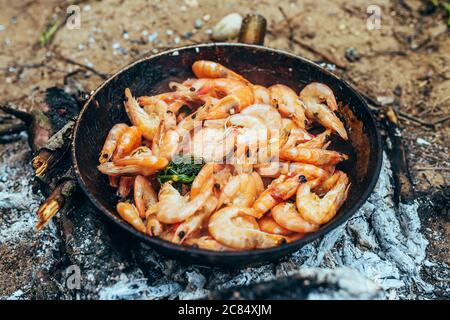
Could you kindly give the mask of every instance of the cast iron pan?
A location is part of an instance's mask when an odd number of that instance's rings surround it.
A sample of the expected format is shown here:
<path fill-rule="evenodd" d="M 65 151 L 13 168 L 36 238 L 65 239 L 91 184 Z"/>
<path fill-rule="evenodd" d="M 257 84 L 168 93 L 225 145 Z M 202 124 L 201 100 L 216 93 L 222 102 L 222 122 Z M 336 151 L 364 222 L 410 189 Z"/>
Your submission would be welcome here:
<path fill-rule="evenodd" d="M 367 199 L 378 179 L 382 160 L 380 137 L 373 118 L 364 99 L 345 82 L 315 63 L 290 53 L 261 46 L 244 44 L 215 43 L 189 46 L 168 51 L 136 61 L 118 72 L 107 80 L 90 96 L 79 115 L 74 132 L 72 151 L 74 166 L 80 186 L 98 209 L 122 229 L 150 245 L 163 254 L 193 264 L 233 267 L 266 262 L 277 259 L 297 250 L 306 244 L 328 233 L 350 218 Z M 121 122 L 128 122 L 123 106 L 125 88 L 129 87 L 134 96 L 149 95 L 169 91 L 168 82 L 183 80 L 192 76 L 191 66 L 195 61 L 202 59 L 217 61 L 241 74 L 253 83 L 268 86 L 278 83 L 286 84 L 298 92 L 307 84 L 313 81 L 322 82 L 332 88 L 340 105 L 340 112 L 349 134 L 349 143 L 334 137 L 332 147 L 350 155 L 349 159 L 341 164 L 340 168 L 350 175 L 352 183 L 348 198 L 333 220 L 315 232 L 297 241 L 274 248 L 235 252 L 213 252 L 191 247 L 176 245 L 160 239 L 147 236 L 135 230 L 116 214 L 115 206 L 117 202 L 114 190 L 109 186 L 106 178 L 97 169 L 98 157 L 106 135 L 114 124 Z"/>

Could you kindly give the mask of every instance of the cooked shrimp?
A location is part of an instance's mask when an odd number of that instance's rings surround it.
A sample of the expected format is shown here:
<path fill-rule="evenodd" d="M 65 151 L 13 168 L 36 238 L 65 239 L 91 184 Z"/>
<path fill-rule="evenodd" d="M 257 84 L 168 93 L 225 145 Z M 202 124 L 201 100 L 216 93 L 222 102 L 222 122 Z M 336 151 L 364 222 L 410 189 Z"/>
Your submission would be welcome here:
<path fill-rule="evenodd" d="M 335 215 L 347 197 L 350 184 L 349 180 L 346 174 L 340 171 L 336 171 L 334 175 L 339 175 L 339 178 L 335 185 L 329 190 L 323 198 L 320 198 L 310 190 L 317 184 L 313 181 L 302 184 L 298 189 L 296 199 L 297 208 L 302 218 L 314 224 L 322 225 L 331 220 Z"/>
<path fill-rule="evenodd" d="M 319 225 L 311 223 L 301 217 L 297 210 L 295 204 L 283 202 L 272 208 L 271 213 L 273 218 L 277 224 L 288 230 L 295 232 L 306 233 L 310 233 L 318 230 Z"/>
<path fill-rule="evenodd" d="M 285 242 L 284 238 L 278 235 L 271 234 L 250 228 L 239 227 L 234 224 L 232 219 L 243 213 L 242 208 L 234 207 L 226 207 L 216 212 L 211 216 L 208 227 L 210 233 L 215 239 L 226 246 L 238 249 L 266 248 L 279 245 Z"/>
<path fill-rule="evenodd" d="M 159 221 L 170 224 L 181 222 L 193 215 L 198 210 L 203 206 L 211 194 L 213 185 L 213 179 L 211 178 L 206 182 L 197 196 L 193 197 L 188 201 L 183 197 L 168 183 L 164 184 L 160 192 L 159 201 L 156 207 L 156 216 Z M 161 193 L 164 187 L 170 190 L 166 190 Z"/>
<path fill-rule="evenodd" d="M 313 192 L 320 196 L 323 196 L 336 184 L 340 177 L 340 175 L 331 173 L 328 178 L 321 183 L 321 184 L 314 188 L 313 187 Z"/>
<path fill-rule="evenodd" d="M 203 85 L 196 91 L 200 96 L 211 95 L 220 99 L 217 103 L 213 104 L 209 111 L 205 114 L 199 112 L 198 117 L 200 119 L 211 119 L 223 117 L 221 112 L 220 117 L 216 117 L 215 114 L 217 110 L 225 111 L 229 115 L 240 112 L 242 110 L 253 103 L 254 98 L 252 89 L 244 83 L 235 79 L 219 78 L 217 79 L 211 79 L 203 83 Z"/>
<path fill-rule="evenodd" d="M 251 214 L 257 218 L 261 218 L 264 213 L 268 211 L 272 208 L 279 203 L 288 199 L 295 194 L 296 191 L 300 184 L 301 183 L 306 181 L 305 177 L 300 175 L 296 175 L 292 177 L 287 178 L 285 175 L 281 175 L 280 177 L 272 181 L 272 183 L 268 187 L 256 200 L 253 205 Z"/>
<path fill-rule="evenodd" d="M 159 131 L 154 137 L 152 147 L 155 154 L 166 159 L 171 160 L 178 150 L 180 140 L 180 136 L 177 130 L 164 130 L 163 126 L 161 126 Z"/>
<path fill-rule="evenodd" d="M 143 233 L 147 232 L 146 231 L 146 227 L 144 223 L 140 217 L 138 212 L 136 208 L 131 204 L 126 202 L 119 202 L 117 205 L 117 211 L 120 216 L 137 230 Z"/>
<path fill-rule="evenodd" d="M 329 173 L 325 170 L 319 167 L 309 164 L 297 162 L 273 162 L 268 166 L 263 166 L 258 169 L 259 174 L 264 177 L 271 177 L 276 178 L 281 175 L 292 174 L 299 174 L 303 176 L 308 180 L 318 178 L 324 180 L 329 176 Z"/>
<path fill-rule="evenodd" d="M 290 88 L 286 86 L 281 84 L 277 84 L 269 87 L 270 92 L 272 101 L 272 105 L 281 113 L 285 116 L 289 117 L 301 128 L 305 128 L 305 122 L 306 120 L 304 107 L 297 94 Z"/>
<path fill-rule="evenodd" d="M 139 175 L 148 176 L 154 174 L 156 171 L 153 169 L 147 168 L 137 165 L 132 165 L 122 166 L 116 165 L 111 162 L 107 162 L 102 164 L 97 167 L 100 172 L 104 174 L 112 177 L 116 177 L 122 175 Z"/>
<path fill-rule="evenodd" d="M 338 133 L 344 140 L 348 139 L 347 133 L 343 124 L 339 118 L 334 113 L 337 109 L 337 104 L 332 90 L 326 85 L 319 83 L 311 83 L 304 88 L 300 93 L 300 99 L 304 102 L 306 109 L 306 115 L 309 119 L 317 121 L 325 127 Z M 325 101 L 327 105 L 321 104 Z"/>
<path fill-rule="evenodd" d="M 267 104 L 267 105 L 271 104 L 271 98 L 270 91 L 265 87 L 258 85 L 253 85 L 252 87 L 254 95 L 254 102 L 258 104 Z"/>
<path fill-rule="evenodd" d="M 192 183 L 190 193 L 191 197 L 194 197 L 200 194 L 201 190 L 207 181 L 213 176 L 214 172 L 215 164 L 213 163 L 208 163 L 204 165 L 195 178 Z"/>
<path fill-rule="evenodd" d="M 242 76 L 231 70 L 218 63 L 212 61 L 204 60 L 200 60 L 195 62 L 192 66 L 192 70 L 197 78 L 226 78 L 239 80 L 249 84 L 249 81 Z"/>
<path fill-rule="evenodd" d="M 146 218 L 146 210 L 157 203 L 158 201 L 157 195 L 148 179 L 143 176 L 137 175 L 134 181 L 134 201 L 137 209 L 141 218 Z"/>
<path fill-rule="evenodd" d="M 110 160 L 116 148 L 121 137 L 124 133 L 128 127 L 129 126 L 123 123 L 118 123 L 112 127 L 107 136 L 100 154 L 99 160 L 100 164 L 104 163 Z"/>
<path fill-rule="evenodd" d="M 269 104 L 254 104 L 247 107 L 240 112 L 241 115 L 256 117 L 264 123 L 266 128 L 273 129 L 282 129 L 282 118 L 279 112 Z"/>
<path fill-rule="evenodd" d="M 235 129 L 231 128 L 227 130 L 212 128 L 202 128 L 195 133 L 192 139 L 188 139 L 189 146 L 189 150 L 185 153 L 193 155 L 196 158 L 201 158 L 208 162 L 218 162 L 233 151 L 236 139 L 238 133 Z"/>
<path fill-rule="evenodd" d="M 312 148 L 325 149 L 329 146 L 330 142 L 329 139 L 330 141 L 331 130 L 328 129 L 323 132 L 312 139 L 308 141 L 302 143 L 298 145 L 299 147 L 306 148 Z"/>
<path fill-rule="evenodd" d="M 192 234 L 197 231 L 201 228 L 203 223 L 211 214 L 215 210 L 218 201 L 216 197 L 210 196 L 207 200 L 202 208 L 198 212 L 181 223 L 176 229 L 174 236 L 172 240 L 173 243 L 182 243 L 186 239 Z"/>
<path fill-rule="evenodd" d="M 289 235 L 293 232 L 278 224 L 271 216 L 266 216 L 261 218 L 258 222 L 261 231 L 274 234 L 283 235 Z M 272 212 L 274 209 L 273 207 Z"/>
<path fill-rule="evenodd" d="M 237 126 L 251 129 L 257 131 L 255 130 L 262 129 L 267 129 L 267 127 L 264 122 L 260 119 L 256 117 L 241 113 L 239 114 L 233 115 L 228 118 L 228 124 L 232 126 Z"/>
<path fill-rule="evenodd" d="M 163 233 L 164 229 L 162 224 L 157 219 L 153 214 L 152 216 L 148 217 L 146 221 L 146 233 L 150 236 L 159 236 Z"/>
<path fill-rule="evenodd" d="M 133 150 L 140 146 L 142 141 L 141 138 L 141 132 L 137 127 L 133 126 L 125 129 L 124 133 L 121 136 L 118 141 L 117 146 L 112 158 L 114 160 L 119 159 L 130 154 Z"/>
<path fill-rule="evenodd" d="M 251 175 L 255 183 L 256 196 L 259 197 L 259 196 L 264 190 L 265 189 L 263 181 L 259 173 L 257 172 L 252 172 Z"/>
<path fill-rule="evenodd" d="M 133 187 L 134 181 L 135 178 L 133 177 L 122 176 L 119 180 L 119 184 L 117 192 L 118 195 L 123 199 L 127 198 Z"/>
<path fill-rule="evenodd" d="M 131 166 L 135 165 L 145 169 L 153 170 L 155 172 L 162 169 L 166 167 L 169 161 L 165 158 L 157 156 L 144 154 L 136 155 L 129 156 L 113 161 L 114 164 L 118 166 Z"/>
<path fill-rule="evenodd" d="M 256 195 L 256 186 L 253 177 L 248 174 L 244 173 L 232 177 L 225 186 L 222 191 L 220 195 L 217 208 L 220 208 L 223 204 L 227 205 L 231 205 L 239 207 L 251 207 L 255 201 Z"/>
<path fill-rule="evenodd" d="M 203 237 L 195 238 L 191 238 L 187 239 L 184 243 L 191 246 L 206 250 L 217 251 L 229 251 L 236 250 L 229 247 L 227 247 L 223 245 L 210 236 L 201 236 Z"/>
<path fill-rule="evenodd" d="M 131 92 L 128 88 L 124 90 L 127 100 L 124 105 L 127 114 L 131 122 L 134 126 L 138 127 L 142 134 L 145 138 L 151 141 L 153 137 L 158 129 L 161 119 L 157 113 L 152 113 L 150 114 L 144 111 L 144 109 L 140 107 L 136 99 L 132 96 Z"/>
<path fill-rule="evenodd" d="M 320 149 L 306 148 L 301 147 L 297 147 L 285 149 L 281 149 L 280 154 L 280 158 L 286 160 L 307 163 L 320 166 L 323 165 L 334 165 L 349 158 L 347 155 L 334 151 Z"/>

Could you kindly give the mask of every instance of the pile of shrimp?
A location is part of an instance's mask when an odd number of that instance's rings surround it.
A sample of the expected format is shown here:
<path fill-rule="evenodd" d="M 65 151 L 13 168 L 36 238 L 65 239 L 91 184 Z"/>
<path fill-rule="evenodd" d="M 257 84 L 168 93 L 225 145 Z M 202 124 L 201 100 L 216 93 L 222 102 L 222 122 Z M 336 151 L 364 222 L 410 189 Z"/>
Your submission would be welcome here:
<path fill-rule="evenodd" d="M 118 123 L 110 130 L 100 154 L 98 170 L 109 177 L 109 185 L 116 188 L 120 201 L 117 205 L 117 212 L 123 219 L 140 232 L 178 244 L 218 251 L 244 250 L 273 247 L 299 239 L 305 235 L 316 231 L 334 217 L 347 197 L 351 181 L 345 173 L 335 168 L 338 163 L 347 159 L 347 155 L 329 149 L 331 135 L 335 134 L 344 140 L 348 139 L 346 129 L 337 115 L 338 107 L 334 94 L 328 86 L 317 82 L 306 85 L 299 94 L 286 85 L 277 84 L 267 87 L 253 84 L 241 75 L 215 62 L 202 60 L 191 65 L 196 78 L 188 79 L 181 83 L 170 82 L 171 92 L 134 98 L 130 90 L 126 89 L 124 107 L 132 125 Z M 160 185 L 155 178 L 157 172 L 165 169 L 182 148 L 184 153 L 203 158 L 205 163 L 191 184 L 178 191 L 170 181 Z M 248 147 L 238 152 L 238 142 L 254 136 L 250 132 L 255 129 L 265 129 L 264 146 L 250 152 Z M 309 132 L 314 126 L 324 130 L 315 136 Z M 255 154 L 258 160 L 252 162 L 240 161 Z M 184 139 L 186 135 L 190 138 L 187 144 Z M 207 148 L 196 148 L 199 143 Z"/>

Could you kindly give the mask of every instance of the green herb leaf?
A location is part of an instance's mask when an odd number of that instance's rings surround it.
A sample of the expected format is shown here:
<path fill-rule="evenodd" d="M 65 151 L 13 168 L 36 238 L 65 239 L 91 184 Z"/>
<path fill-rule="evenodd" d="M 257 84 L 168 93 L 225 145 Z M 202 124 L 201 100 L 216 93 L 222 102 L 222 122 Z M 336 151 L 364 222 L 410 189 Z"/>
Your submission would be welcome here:
<path fill-rule="evenodd" d="M 182 186 L 183 184 L 187 185 L 191 184 L 205 163 L 203 159 L 195 158 L 191 156 L 175 156 L 172 160 L 168 165 L 163 171 L 158 172 L 157 177 L 157 181 L 161 184 L 167 182 L 172 181 L 174 187 L 181 191 Z"/>

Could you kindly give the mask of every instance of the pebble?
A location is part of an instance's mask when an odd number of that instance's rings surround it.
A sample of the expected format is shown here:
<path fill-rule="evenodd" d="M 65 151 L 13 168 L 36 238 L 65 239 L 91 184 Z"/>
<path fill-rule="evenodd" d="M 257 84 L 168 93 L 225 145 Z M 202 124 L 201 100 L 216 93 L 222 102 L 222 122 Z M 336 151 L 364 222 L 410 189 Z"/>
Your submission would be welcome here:
<path fill-rule="evenodd" d="M 350 62 L 354 62 L 360 59 L 360 55 L 356 49 L 352 47 L 350 47 L 346 49 L 345 54 L 346 59 Z"/>
<path fill-rule="evenodd" d="M 209 14 L 207 14 L 203 16 L 203 20 L 205 21 L 209 21 L 211 17 L 211 15 Z"/>
<path fill-rule="evenodd" d="M 394 97 L 390 96 L 379 96 L 376 98 L 379 103 L 383 106 L 391 104 L 394 102 Z"/>
<path fill-rule="evenodd" d="M 394 89 L 393 93 L 397 96 L 400 97 L 402 94 L 402 90 L 401 86 L 397 85 Z"/>
<path fill-rule="evenodd" d="M 418 145 L 427 146 L 431 145 L 431 143 L 426 140 L 422 138 L 417 138 L 416 142 Z"/>
<path fill-rule="evenodd" d="M 178 36 L 174 38 L 174 42 L 175 44 L 179 44 L 181 40 L 179 36 Z"/>
<path fill-rule="evenodd" d="M 188 39 L 192 38 L 193 34 L 193 33 L 189 31 L 189 32 L 184 33 L 183 37 L 186 39 Z"/>
<path fill-rule="evenodd" d="M 169 29 L 167 30 L 166 31 L 166 35 L 168 36 L 172 36 L 174 34 L 173 30 Z"/>
<path fill-rule="evenodd" d="M 4 25 L 0 25 L 0 31 L 4 31 L 6 28 Z"/>
<path fill-rule="evenodd" d="M 202 28 L 204 24 L 202 20 L 200 19 L 196 19 L 194 25 L 194 26 L 196 29 L 200 29 Z"/>
<path fill-rule="evenodd" d="M 159 33 L 155 31 L 156 32 L 154 32 L 150 35 L 148 36 L 148 40 L 149 42 L 153 42 L 156 41 L 157 37 L 158 37 Z"/>
<path fill-rule="evenodd" d="M 237 37 L 239 33 L 243 19 L 241 15 L 237 13 L 231 13 L 220 20 L 213 28 L 211 38 L 215 41 L 225 41 Z"/>
<path fill-rule="evenodd" d="M 124 31 L 123 34 L 123 38 L 127 40 L 128 38 L 129 40 L 129 33 L 126 31 Z"/>

